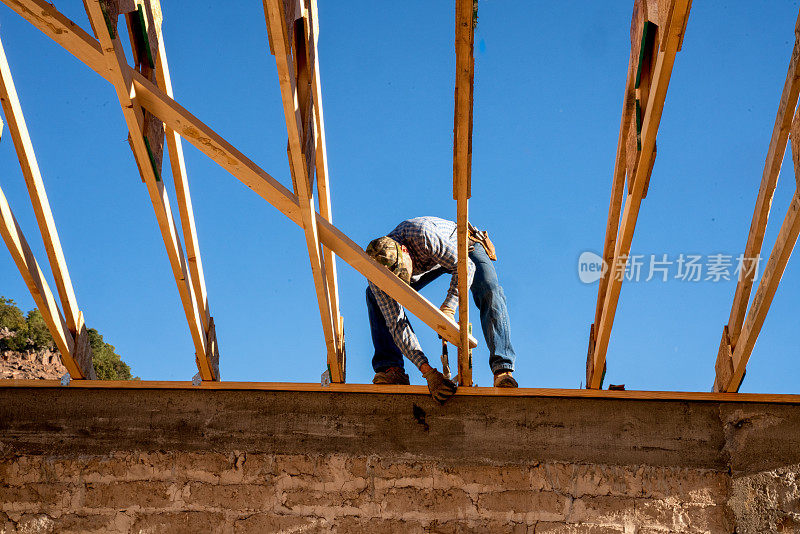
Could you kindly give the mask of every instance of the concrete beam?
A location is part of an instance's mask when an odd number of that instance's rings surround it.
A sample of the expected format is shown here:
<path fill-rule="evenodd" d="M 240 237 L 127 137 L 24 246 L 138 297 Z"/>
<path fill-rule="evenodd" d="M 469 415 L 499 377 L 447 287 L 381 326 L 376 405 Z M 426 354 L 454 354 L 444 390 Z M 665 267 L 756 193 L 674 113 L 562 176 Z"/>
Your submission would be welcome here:
<path fill-rule="evenodd" d="M 367 393 L 279 391 L 142 388 L 30 387 L 0 387 L 0 432 L 3 454 L 103 454 L 113 451 L 236 451 L 294 454 L 368 454 L 388 457 L 447 458 L 452 461 L 491 461 L 524 464 L 537 461 L 688 467 L 745 472 L 800 462 L 800 404 L 518 396 L 483 396 L 457 395 L 442 408 L 425 393 Z"/>

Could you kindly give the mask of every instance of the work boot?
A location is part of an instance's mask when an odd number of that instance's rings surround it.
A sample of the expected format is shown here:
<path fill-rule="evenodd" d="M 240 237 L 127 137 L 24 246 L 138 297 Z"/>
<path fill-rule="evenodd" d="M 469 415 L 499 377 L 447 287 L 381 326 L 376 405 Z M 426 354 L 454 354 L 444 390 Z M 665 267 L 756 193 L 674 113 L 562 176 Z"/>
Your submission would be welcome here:
<path fill-rule="evenodd" d="M 503 388 L 517 388 L 518 384 L 516 380 L 512 377 L 512 372 L 508 370 L 503 370 L 494 375 L 494 387 Z"/>
<path fill-rule="evenodd" d="M 373 379 L 373 384 L 388 384 L 409 385 L 409 377 L 401 367 L 390 367 L 382 371 L 376 372 L 376 373 Z"/>
<path fill-rule="evenodd" d="M 428 372 L 423 375 L 428 384 L 429 391 L 434 399 L 441 404 L 443 404 L 456 393 L 457 385 L 449 379 L 445 378 L 443 374 L 434 368 L 430 368 Z"/>

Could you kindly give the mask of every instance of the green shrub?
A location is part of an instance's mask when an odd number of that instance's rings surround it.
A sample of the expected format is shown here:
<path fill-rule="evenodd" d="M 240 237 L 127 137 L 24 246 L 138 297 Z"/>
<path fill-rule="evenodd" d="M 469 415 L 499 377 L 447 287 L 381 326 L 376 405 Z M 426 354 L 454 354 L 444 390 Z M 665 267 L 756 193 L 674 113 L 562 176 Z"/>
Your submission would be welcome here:
<path fill-rule="evenodd" d="M 16 331 L 24 326 L 25 320 L 21 311 L 16 305 L 14 300 L 0 296 L 0 328 L 8 328 L 12 331 Z"/>
<path fill-rule="evenodd" d="M 0 328 L 7 328 L 11 331 L 12 335 L 0 340 L 0 350 L 8 350 L 19 351 L 24 350 L 27 344 L 27 323 L 21 311 L 16 305 L 14 300 L 0 296 Z"/>
<path fill-rule="evenodd" d="M 55 344 L 45 322 L 43 317 L 38 309 L 34 308 L 28 312 L 27 319 L 27 337 L 32 344 L 32 348 L 39 350 L 44 348 L 55 349 Z"/>
<path fill-rule="evenodd" d="M 103 336 L 94 328 L 88 330 L 89 339 L 93 354 L 94 369 L 98 379 L 103 380 L 125 380 L 138 379 L 138 377 L 133 377 L 130 368 L 115 351 L 115 347 L 103 341 Z"/>
<path fill-rule="evenodd" d="M 6 327 L 11 331 L 12 335 L 0 341 L 0 350 L 24 351 L 28 349 L 39 350 L 46 348 L 54 349 L 53 340 L 42 315 L 36 307 L 29 311 L 26 318 L 13 300 L 0 296 L 0 328 Z"/>

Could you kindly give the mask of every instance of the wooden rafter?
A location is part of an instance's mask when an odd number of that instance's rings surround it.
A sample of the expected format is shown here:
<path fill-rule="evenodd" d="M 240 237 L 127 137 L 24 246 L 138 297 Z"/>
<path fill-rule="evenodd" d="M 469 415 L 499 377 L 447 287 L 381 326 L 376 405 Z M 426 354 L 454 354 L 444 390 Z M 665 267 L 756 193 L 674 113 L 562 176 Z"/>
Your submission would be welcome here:
<path fill-rule="evenodd" d="M 715 367 L 716 373 L 713 391 L 724 392 L 737 392 L 743 380 L 747 364 L 760 332 L 800 232 L 800 187 L 797 187 L 782 224 L 777 238 L 765 267 L 755 295 L 738 334 L 735 344 L 731 342 L 731 335 L 728 324 L 725 326 Z M 795 114 L 791 129 L 792 148 L 794 163 L 795 177 L 800 182 L 798 154 L 800 154 L 800 115 Z M 757 262 L 750 266 L 754 272 L 757 268 Z"/>
<path fill-rule="evenodd" d="M 193 283 L 204 328 L 208 329 L 208 323 L 210 315 L 207 293 L 202 265 L 193 210 L 181 138 L 175 131 L 167 127 L 165 131 L 166 142 L 176 194 L 176 202 L 178 206 L 191 278 Z M 173 91 L 164 42 L 159 24 L 156 24 L 156 32 L 158 60 L 156 62 L 156 82 L 168 96 L 173 97 Z"/>
<path fill-rule="evenodd" d="M 49 202 L 31 140 L 26 124 L 2 43 L 0 43 L 0 100 L 14 144 L 42 237 L 68 327 L 74 334 L 79 312 L 76 299 L 58 234 L 54 222 Z"/>
<path fill-rule="evenodd" d="M 179 292 L 195 349 L 198 366 L 202 380 L 219 380 L 219 375 L 209 358 L 207 333 L 204 327 L 182 247 L 170 206 L 168 195 L 160 176 L 164 134 L 162 122 L 151 113 L 142 109 L 132 77 L 135 73 L 152 83 L 155 78 L 155 63 L 158 59 L 158 47 L 154 46 L 152 33 L 143 28 L 147 41 L 140 44 L 147 49 L 138 50 L 142 72 L 135 71 L 128 66 L 116 26 L 116 18 L 104 14 L 104 0 L 86 0 L 85 5 L 87 13 L 101 44 L 100 50 L 105 63 L 100 65 L 115 88 L 129 132 L 129 140 L 136 162 L 152 203 Z M 153 25 L 152 8 L 149 4 L 142 14 L 146 21 Z M 144 53 L 153 58 L 153 64 L 141 57 Z"/>
<path fill-rule="evenodd" d="M 213 369 L 213 375 L 219 379 L 219 355 L 214 322 L 211 316 L 200 251 L 181 138 L 173 129 L 165 126 L 164 131 L 176 195 L 176 199 L 186 252 L 191 284 L 193 288 L 198 309 L 206 340 L 206 358 Z M 161 26 L 162 16 L 158 0 L 137 0 L 137 4 L 142 6 L 149 15 L 144 21 L 152 19 L 154 23 L 148 29 L 153 46 L 157 48 L 157 59 L 155 63 L 155 80 L 168 96 L 173 97 L 173 91 Z"/>
<path fill-rule="evenodd" d="M 587 358 L 586 387 L 601 388 L 606 364 L 606 355 L 623 277 L 615 275 L 615 268 L 629 254 L 641 203 L 645 195 L 655 155 L 656 138 L 674 61 L 682 41 L 692 0 L 673 0 L 657 3 L 651 0 L 635 0 L 632 24 L 632 51 L 626 86 L 625 106 L 635 106 L 631 109 L 624 109 L 613 182 L 611 202 L 603 258 L 611 257 L 605 277 L 599 287 L 596 319 L 590 330 L 589 350 Z M 622 166 L 625 166 L 629 184 L 627 195 L 620 219 L 619 200 L 625 192 L 620 178 Z M 649 43 L 644 29 L 656 32 Z M 630 119 L 628 132 L 622 131 Z M 609 252 L 613 248 L 613 257 Z"/>
<path fill-rule="evenodd" d="M 459 322 L 461 335 L 458 347 L 458 379 L 460 386 L 472 386 L 472 360 L 469 348 L 469 307 L 468 252 L 468 200 L 471 195 L 472 132 L 473 120 L 474 60 L 473 50 L 474 46 L 473 0 L 456 0 L 455 15 L 455 43 L 456 61 L 454 119 L 453 194 L 457 204 L 457 238 L 459 306 Z"/>
<path fill-rule="evenodd" d="M 614 256 L 625 187 L 627 156 L 626 152 L 628 135 L 635 103 L 631 102 L 631 96 L 635 94 L 632 89 L 634 83 L 635 73 L 630 61 L 628 69 L 623 101 L 621 121 L 619 130 L 618 143 L 612 179 L 612 187 L 610 204 L 603 251 L 603 260 L 607 266 L 611 266 L 614 260 Z M 599 279 L 598 294 L 594 324 L 599 324 L 602 317 L 604 300 L 610 277 L 604 276 Z"/>
<path fill-rule="evenodd" d="M 23 278 L 30 291 L 61 354 L 62 361 L 72 377 L 76 379 L 95 378 L 87 330 L 76 299 L 44 185 L 2 42 L 0 42 L 0 99 L 29 193 L 63 309 L 63 314 L 56 304 L 51 291 L 12 213 L 5 197 L 0 189 L 0 230 Z"/>
<path fill-rule="evenodd" d="M 310 0 L 309 8 L 314 37 L 308 45 L 313 47 L 313 69 L 311 73 L 311 80 L 313 96 L 316 139 L 315 155 L 316 159 L 317 191 L 319 210 L 319 214 L 329 222 L 333 223 L 327 155 L 327 149 L 323 109 L 318 47 L 319 32 L 317 0 Z M 345 372 L 345 353 L 343 321 L 339 311 L 338 278 L 335 256 L 331 249 L 323 245 L 323 253 L 332 318 L 336 343 L 343 375 Z"/>
<path fill-rule="evenodd" d="M 728 322 L 724 328 L 717 359 L 714 391 L 738 391 L 743 378 L 746 365 L 785 265 L 782 260 L 792 232 L 791 207 L 781 228 L 781 233 L 768 261 L 757 293 L 748 313 L 748 304 L 753 284 L 758 272 L 758 267 L 744 270 L 738 281 Z M 753 216 L 743 256 L 745 261 L 753 261 L 760 256 L 773 197 L 784 156 L 792 122 L 800 93 L 800 11 L 795 27 L 795 39 L 786 79 L 780 99 L 776 118 L 771 137 Z M 798 154 L 795 135 L 793 131 L 793 156 Z M 756 299 L 767 297 L 767 302 L 756 306 Z M 771 268 L 776 271 L 767 280 L 767 270 Z M 800 184 L 800 175 L 795 175 Z"/>
<path fill-rule="evenodd" d="M 275 56 L 287 127 L 290 165 L 308 249 L 312 272 L 327 351 L 327 362 L 332 382 L 344 382 L 344 372 L 340 361 L 339 348 L 342 344 L 335 338 L 338 331 L 333 325 L 339 323 L 338 310 L 332 310 L 330 281 L 326 273 L 325 258 L 322 254 L 316 218 L 315 201 L 312 188 L 316 162 L 315 104 L 312 83 L 312 72 L 316 63 L 316 40 L 310 18 L 312 12 L 306 8 L 302 0 L 294 0 L 287 3 L 282 0 L 264 0 L 264 8 L 272 51 Z"/>
<path fill-rule="evenodd" d="M 127 66 L 139 104 L 162 120 L 167 128 L 171 128 L 268 202 L 296 224 L 302 225 L 296 196 L 276 180 L 140 73 Z M 321 216 L 316 214 L 318 229 L 322 244 L 383 290 L 449 342 L 457 345 L 460 339 L 459 328 L 426 299 L 368 256 L 363 249 Z M 9 7 L 109 82 L 113 79 L 106 67 L 100 43 L 44 0 L 1 0 Z M 470 335 L 470 346 L 475 347 L 478 342 Z"/>

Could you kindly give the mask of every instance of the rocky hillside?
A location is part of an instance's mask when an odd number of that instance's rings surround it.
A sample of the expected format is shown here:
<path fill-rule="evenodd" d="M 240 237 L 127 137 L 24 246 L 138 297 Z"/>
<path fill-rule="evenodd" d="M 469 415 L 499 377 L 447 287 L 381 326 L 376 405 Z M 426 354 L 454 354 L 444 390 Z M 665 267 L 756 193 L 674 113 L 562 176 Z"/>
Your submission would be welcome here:
<path fill-rule="evenodd" d="M 45 321 L 39 310 L 35 308 L 24 314 L 14 300 L 0 295 L 0 379 L 60 379 L 66 372 Z M 121 359 L 114 346 L 104 341 L 103 337 L 95 328 L 88 328 L 87 333 L 93 357 L 93 366 L 98 379 L 103 380 L 124 380 L 139 379 L 132 375 L 130 366 Z"/>
<path fill-rule="evenodd" d="M 59 353 L 46 348 L 37 350 L 32 349 L 19 352 L 8 350 L 0 351 L 0 379 L 60 379 L 67 371 L 60 359 Z M 8 328 L 0 328 L 0 340 L 13 335 Z"/>

